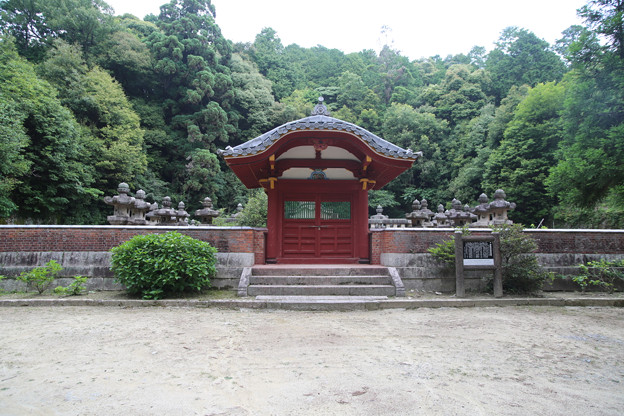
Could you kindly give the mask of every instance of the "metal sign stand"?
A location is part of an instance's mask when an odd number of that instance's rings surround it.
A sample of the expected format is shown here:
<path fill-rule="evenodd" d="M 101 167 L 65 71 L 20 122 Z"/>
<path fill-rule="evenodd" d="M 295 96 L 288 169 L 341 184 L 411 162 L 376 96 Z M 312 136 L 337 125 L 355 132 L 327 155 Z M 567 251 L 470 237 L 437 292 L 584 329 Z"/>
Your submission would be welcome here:
<path fill-rule="evenodd" d="M 461 231 L 454 232 L 455 246 L 456 284 L 456 297 L 465 297 L 465 289 L 464 270 L 494 270 L 494 295 L 497 299 L 503 296 L 502 283 L 502 260 L 500 250 L 500 233 L 493 231 L 491 235 L 485 236 L 464 236 Z"/>

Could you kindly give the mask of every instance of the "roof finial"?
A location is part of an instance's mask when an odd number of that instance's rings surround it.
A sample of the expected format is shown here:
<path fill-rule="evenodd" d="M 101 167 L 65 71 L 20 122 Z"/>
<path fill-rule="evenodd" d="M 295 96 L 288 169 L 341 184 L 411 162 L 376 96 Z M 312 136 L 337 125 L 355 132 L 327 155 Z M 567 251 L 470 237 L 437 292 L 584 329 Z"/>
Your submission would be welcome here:
<path fill-rule="evenodd" d="M 323 104 L 324 100 L 324 99 L 321 95 L 318 99 L 318 103 L 314 108 L 311 113 L 312 116 L 319 115 L 330 116 L 330 113 L 327 107 Z"/>

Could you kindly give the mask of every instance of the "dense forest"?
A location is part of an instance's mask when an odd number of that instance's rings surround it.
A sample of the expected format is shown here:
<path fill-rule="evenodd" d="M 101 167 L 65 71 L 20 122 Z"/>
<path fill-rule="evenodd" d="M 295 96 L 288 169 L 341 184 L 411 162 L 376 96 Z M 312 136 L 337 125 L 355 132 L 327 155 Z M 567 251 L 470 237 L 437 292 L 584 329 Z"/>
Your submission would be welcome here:
<path fill-rule="evenodd" d="M 211 0 L 173 0 L 161 6 L 159 15 L 149 15 L 143 20 L 131 15 L 117 16 L 103 0 L 0 0 L 0 221 L 18 223 L 103 224 L 112 209 L 101 201 L 104 195 L 115 195 L 118 182 L 128 182 L 132 190 L 145 189 L 148 200 L 159 202 L 165 195 L 186 203 L 189 213 L 201 207 L 200 200 L 209 195 L 217 207 L 232 212 L 238 203 L 246 203 L 250 195 L 217 154 L 217 149 L 237 145 L 288 121 L 307 116 L 321 94 L 335 117 L 357 124 L 398 145 L 425 153 L 422 159 L 383 190 L 371 192 L 371 205 L 382 204 L 391 215 L 403 216 L 414 198 L 427 198 L 432 206 L 449 203 L 453 197 L 474 205 L 480 193 L 502 188 L 518 207 L 511 218 L 526 225 L 613 228 L 624 227 L 624 0 L 591 0 L 577 12 L 585 25 L 569 27 L 553 46 L 527 30 L 515 27 L 504 29 L 491 52 L 479 46 L 458 55 L 411 60 L 390 47 L 347 54 L 320 46 L 306 49 L 295 44 L 284 46 L 275 30 L 265 27 L 252 43 L 233 43 L 222 36 Z"/>

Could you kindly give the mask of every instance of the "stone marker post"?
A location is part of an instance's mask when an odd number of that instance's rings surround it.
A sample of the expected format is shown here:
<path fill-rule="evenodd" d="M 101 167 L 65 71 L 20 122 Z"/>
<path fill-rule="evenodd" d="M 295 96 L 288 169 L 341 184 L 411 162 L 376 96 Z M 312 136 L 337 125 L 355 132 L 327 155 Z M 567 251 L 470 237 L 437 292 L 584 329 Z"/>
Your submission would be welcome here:
<path fill-rule="evenodd" d="M 456 297 L 461 298 L 465 296 L 464 272 L 463 265 L 464 267 L 463 258 L 463 250 L 462 231 L 458 230 L 455 233 L 455 237 L 454 239 L 455 243 L 456 283 Z"/>
<path fill-rule="evenodd" d="M 493 245 L 494 267 L 495 267 L 493 287 L 495 297 L 499 298 L 503 296 L 502 278 L 502 258 L 500 250 L 500 232 L 493 232 L 492 234 L 494 238 Z"/>

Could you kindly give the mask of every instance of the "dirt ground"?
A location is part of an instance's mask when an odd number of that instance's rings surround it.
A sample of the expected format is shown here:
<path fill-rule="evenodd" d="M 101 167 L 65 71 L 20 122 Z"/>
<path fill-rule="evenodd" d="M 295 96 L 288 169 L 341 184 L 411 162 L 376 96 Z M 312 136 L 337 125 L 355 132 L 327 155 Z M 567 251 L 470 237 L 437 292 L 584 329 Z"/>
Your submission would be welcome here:
<path fill-rule="evenodd" d="M 361 312 L 319 312 L 167 308 L 64 307 L 16 308 L 0 308 L 0 415 L 334 415 L 621 415 L 624 407 L 624 308 L 529 307 L 393 310 Z"/>

